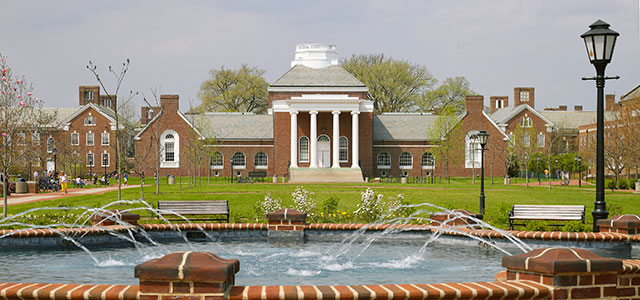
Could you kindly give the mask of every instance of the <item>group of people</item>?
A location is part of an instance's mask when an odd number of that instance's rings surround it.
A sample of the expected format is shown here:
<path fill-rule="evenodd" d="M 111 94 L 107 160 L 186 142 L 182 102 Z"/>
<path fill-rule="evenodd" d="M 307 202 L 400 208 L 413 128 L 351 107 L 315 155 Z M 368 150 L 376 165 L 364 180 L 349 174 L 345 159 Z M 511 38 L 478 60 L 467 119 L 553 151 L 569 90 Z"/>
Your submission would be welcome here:
<path fill-rule="evenodd" d="M 49 170 L 44 175 L 43 180 L 48 183 L 53 182 L 59 183 L 61 192 L 67 195 L 68 191 L 68 184 L 70 180 L 72 180 L 75 185 L 81 188 L 85 188 L 87 184 L 79 175 L 76 179 L 70 179 L 63 170 L 58 174 L 55 173 Z M 108 178 L 104 175 L 100 178 L 100 182 L 104 184 L 108 184 Z M 123 177 L 123 184 L 126 185 L 128 181 L 128 174 L 125 172 L 122 177 Z M 38 170 L 33 173 L 34 180 L 38 181 L 39 177 Z M 98 177 L 94 175 L 94 184 Z M 0 181 L 2 180 L 1 173 L 0 175 Z"/>

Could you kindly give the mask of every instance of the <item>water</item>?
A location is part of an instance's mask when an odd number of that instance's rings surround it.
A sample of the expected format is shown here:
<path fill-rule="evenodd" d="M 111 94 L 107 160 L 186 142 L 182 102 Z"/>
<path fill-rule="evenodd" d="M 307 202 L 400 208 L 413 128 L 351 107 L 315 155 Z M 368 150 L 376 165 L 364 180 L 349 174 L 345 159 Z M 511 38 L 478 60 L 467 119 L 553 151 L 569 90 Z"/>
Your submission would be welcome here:
<path fill-rule="evenodd" d="M 328 255 L 337 250 L 338 243 L 316 243 L 280 245 L 262 242 L 240 243 L 226 243 L 204 242 L 191 244 L 195 251 L 207 251 L 224 258 L 235 258 L 240 260 L 240 270 L 236 275 L 236 285 L 305 285 L 354 284 L 429 283 L 446 282 L 492 281 L 496 273 L 504 269 L 500 266 L 503 253 L 490 248 L 432 244 L 418 257 L 422 244 L 376 243 L 367 246 L 366 251 L 353 251 L 359 255 L 342 254 L 337 257 Z M 138 280 L 133 277 L 133 267 L 138 264 L 174 251 L 185 251 L 185 244 L 167 244 L 161 246 L 149 246 L 145 254 L 141 255 L 135 248 L 113 249 L 91 249 L 96 261 L 88 258 L 86 252 L 74 250 L 4 251 L 0 257 L 0 282 L 90 283 L 119 284 L 137 284 Z M 360 248 L 366 245 L 356 242 L 352 247 Z"/>

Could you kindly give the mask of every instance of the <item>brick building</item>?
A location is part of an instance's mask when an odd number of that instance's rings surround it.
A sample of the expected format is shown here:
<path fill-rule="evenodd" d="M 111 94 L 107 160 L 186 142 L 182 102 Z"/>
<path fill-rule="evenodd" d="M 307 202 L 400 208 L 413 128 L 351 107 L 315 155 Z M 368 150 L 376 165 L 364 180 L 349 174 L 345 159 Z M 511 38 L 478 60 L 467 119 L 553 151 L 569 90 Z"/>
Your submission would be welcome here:
<path fill-rule="evenodd" d="M 445 175 L 442 161 L 432 161 L 440 142 L 429 139 L 429 131 L 440 116 L 429 113 L 394 113 L 374 114 L 373 102 L 367 99 L 368 88 L 339 65 L 336 46 L 324 44 L 299 44 L 290 70 L 269 86 L 269 109 L 267 114 L 209 112 L 200 114 L 184 114 L 178 110 L 179 95 L 161 95 L 160 107 L 143 108 L 141 119 L 143 126 L 136 135 L 136 155 L 145 167 L 146 174 L 153 174 L 155 169 L 151 155 L 154 141 L 160 140 L 160 175 L 184 175 L 195 167 L 186 159 L 194 149 L 193 140 L 215 138 L 208 146 L 211 152 L 208 160 L 200 170 L 204 174 L 211 171 L 214 176 L 247 176 L 248 172 L 263 171 L 268 175 L 288 176 L 292 181 L 362 181 L 364 177 L 415 176 Z M 564 110 L 535 110 L 535 88 L 516 87 L 514 91 L 514 106 L 509 106 L 509 96 L 490 96 L 489 111 L 485 110 L 484 96 L 471 96 L 466 99 L 465 111 L 457 117 L 456 127 L 463 131 L 453 153 L 460 159 L 450 161 L 448 172 L 451 176 L 472 176 L 480 165 L 480 148 L 475 136 L 482 129 L 490 134 L 488 149 L 496 154 L 487 156 L 485 163 L 495 176 L 504 176 L 506 168 L 499 160 L 499 150 L 505 149 L 512 134 L 519 127 L 530 128 L 529 132 L 536 132 L 527 138 L 541 150 L 551 144 L 554 130 L 561 129 L 561 140 L 566 141 L 563 151 L 570 151 L 570 145 L 576 145 L 578 126 L 595 121 L 595 112 L 583 112 L 580 106 L 571 112 Z"/>

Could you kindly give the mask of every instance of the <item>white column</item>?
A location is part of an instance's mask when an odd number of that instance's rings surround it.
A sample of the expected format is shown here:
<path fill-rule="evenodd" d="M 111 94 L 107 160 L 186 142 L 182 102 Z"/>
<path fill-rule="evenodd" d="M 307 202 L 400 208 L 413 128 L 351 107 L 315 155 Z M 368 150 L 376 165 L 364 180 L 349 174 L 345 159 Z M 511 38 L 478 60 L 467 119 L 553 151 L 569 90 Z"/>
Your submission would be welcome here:
<path fill-rule="evenodd" d="M 291 118 L 291 142 L 290 163 L 290 167 L 294 168 L 298 168 L 297 161 L 298 161 L 297 156 L 298 149 L 297 122 L 297 117 L 298 111 L 292 111 L 290 112 Z"/>
<path fill-rule="evenodd" d="M 310 111 L 310 150 L 309 148 L 310 154 L 310 168 L 317 168 L 317 116 L 318 112 L 316 111 Z"/>
<path fill-rule="evenodd" d="M 351 138 L 352 146 L 352 168 L 359 168 L 359 116 L 359 112 L 357 111 L 353 111 L 352 113 L 351 111 L 352 119 L 352 134 Z"/>
<path fill-rule="evenodd" d="M 340 139 L 339 124 L 340 126 L 339 119 L 340 111 L 334 111 L 332 112 L 333 118 L 333 130 L 332 153 L 332 168 L 340 168 L 339 161 L 339 137 Z"/>

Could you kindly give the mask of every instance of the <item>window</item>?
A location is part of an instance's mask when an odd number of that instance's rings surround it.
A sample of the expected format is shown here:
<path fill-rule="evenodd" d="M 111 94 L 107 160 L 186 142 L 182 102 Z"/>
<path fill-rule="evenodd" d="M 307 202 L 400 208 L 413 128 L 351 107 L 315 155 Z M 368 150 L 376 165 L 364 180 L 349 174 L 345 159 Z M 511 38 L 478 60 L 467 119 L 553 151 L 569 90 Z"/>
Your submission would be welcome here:
<path fill-rule="evenodd" d="M 339 139 L 339 161 L 342 162 L 347 162 L 348 160 L 348 140 L 345 136 L 341 136 Z"/>
<path fill-rule="evenodd" d="M 76 132 L 75 132 L 71 134 L 71 144 L 74 145 L 79 145 L 79 134 Z"/>
<path fill-rule="evenodd" d="M 254 160 L 254 165 L 256 169 L 267 169 L 268 165 L 268 159 L 267 155 L 263 152 L 259 152 L 255 155 Z"/>
<path fill-rule="evenodd" d="M 87 100 L 93 100 L 94 98 L 94 91 L 92 90 L 85 90 L 84 93 L 84 99 Z"/>
<path fill-rule="evenodd" d="M 569 142 L 567 140 L 563 140 L 561 146 L 562 144 L 562 153 L 568 153 L 569 151 Z"/>
<path fill-rule="evenodd" d="M 94 134 L 90 132 L 86 134 L 86 145 L 89 146 L 93 146 L 94 144 Z"/>
<path fill-rule="evenodd" d="M 433 169 L 434 163 L 435 163 L 435 159 L 432 153 L 426 152 L 422 154 L 421 161 L 422 169 Z"/>
<path fill-rule="evenodd" d="M 244 169 L 246 166 L 246 159 L 244 153 L 240 152 L 237 152 L 233 154 L 232 159 L 232 165 L 234 169 Z"/>
<path fill-rule="evenodd" d="M 390 169 L 391 165 L 391 156 L 386 152 L 381 152 L 383 153 L 379 153 L 377 157 L 377 168 L 380 169 Z"/>
<path fill-rule="evenodd" d="M 402 169 L 408 169 L 412 168 L 412 156 L 410 153 L 406 152 L 402 152 L 399 157 L 399 168 Z"/>
<path fill-rule="evenodd" d="M 109 153 L 102 153 L 102 167 L 108 167 L 109 165 Z"/>
<path fill-rule="evenodd" d="M 101 145 L 106 146 L 104 145 L 109 145 L 110 141 L 110 136 L 108 132 L 103 132 L 101 135 Z"/>
<path fill-rule="evenodd" d="M 530 135 L 528 133 L 524 133 L 526 134 L 523 134 L 523 143 L 524 147 L 530 147 Z"/>
<path fill-rule="evenodd" d="M 527 91 L 520 91 L 520 100 L 521 104 L 523 102 L 529 102 L 529 92 Z"/>
<path fill-rule="evenodd" d="M 55 147 L 55 141 L 53 137 L 49 137 L 47 140 L 47 152 L 52 153 Z"/>
<path fill-rule="evenodd" d="M 179 153 L 180 149 L 179 145 L 179 136 L 176 131 L 171 130 L 167 130 L 161 134 L 161 139 L 160 143 L 162 146 L 162 155 L 163 159 L 161 162 L 161 167 L 170 168 L 179 168 Z"/>
<path fill-rule="evenodd" d="M 84 125 L 89 126 L 95 126 L 96 124 L 96 122 L 95 117 L 90 114 L 89 115 L 85 117 L 84 121 Z"/>
<path fill-rule="evenodd" d="M 210 161 L 210 168 L 213 169 L 223 169 L 224 167 L 224 159 L 223 155 L 218 152 L 216 152 L 211 156 Z"/>
<path fill-rule="evenodd" d="M 545 147 L 545 135 L 541 133 L 540 132 L 537 136 L 537 146 L 541 148 L 544 147 Z"/>
<path fill-rule="evenodd" d="M 32 135 L 32 140 L 33 144 L 38 145 L 40 145 L 40 133 L 38 132 L 33 132 Z"/>
<path fill-rule="evenodd" d="M 504 99 L 496 99 L 495 102 L 495 106 L 497 109 L 505 107 L 504 106 Z"/>
<path fill-rule="evenodd" d="M 95 165 L 94 158 L 94 154 L 90 152 L 86 154 L 86 166 L 90 167 L 94 167 Z"/>
<path fill-rule="evenodd" d="M 300 156 L 299 161 L 302 162 L 309 162 L 309 141 L 308 137 L 304 136 L 300 138 L 299 143 L 299 152 Z"/>
<path fill-rule="evenodd" d="M 465 168 L 476 168 L 480 167 L 481 157 L 481 147 L 477 135 L 480 131 L 474 130 L 469 132 L 466 136 L 465 141 Z"/>
<path fill-rule="evenodd" d="M 521 127 L 527 127 L 525 128 L 532 127 L 532 121 L 530 117 L 527 117 L 529 116 L 525 114 L 525 116 L 521 119 L 520 124 Z"/>
<path fill-rule="evenodd" d="M 102 105 L 104 106 L 111 107 L 112 101 L 110 97 L 106 97 L 102 99 Z"/>
<path fill-rule="evenodd" d="M 23 132 L 19 132 L 18 135 L 18 145 L 24 146 L 26 141 L 26 134 Z"/>

